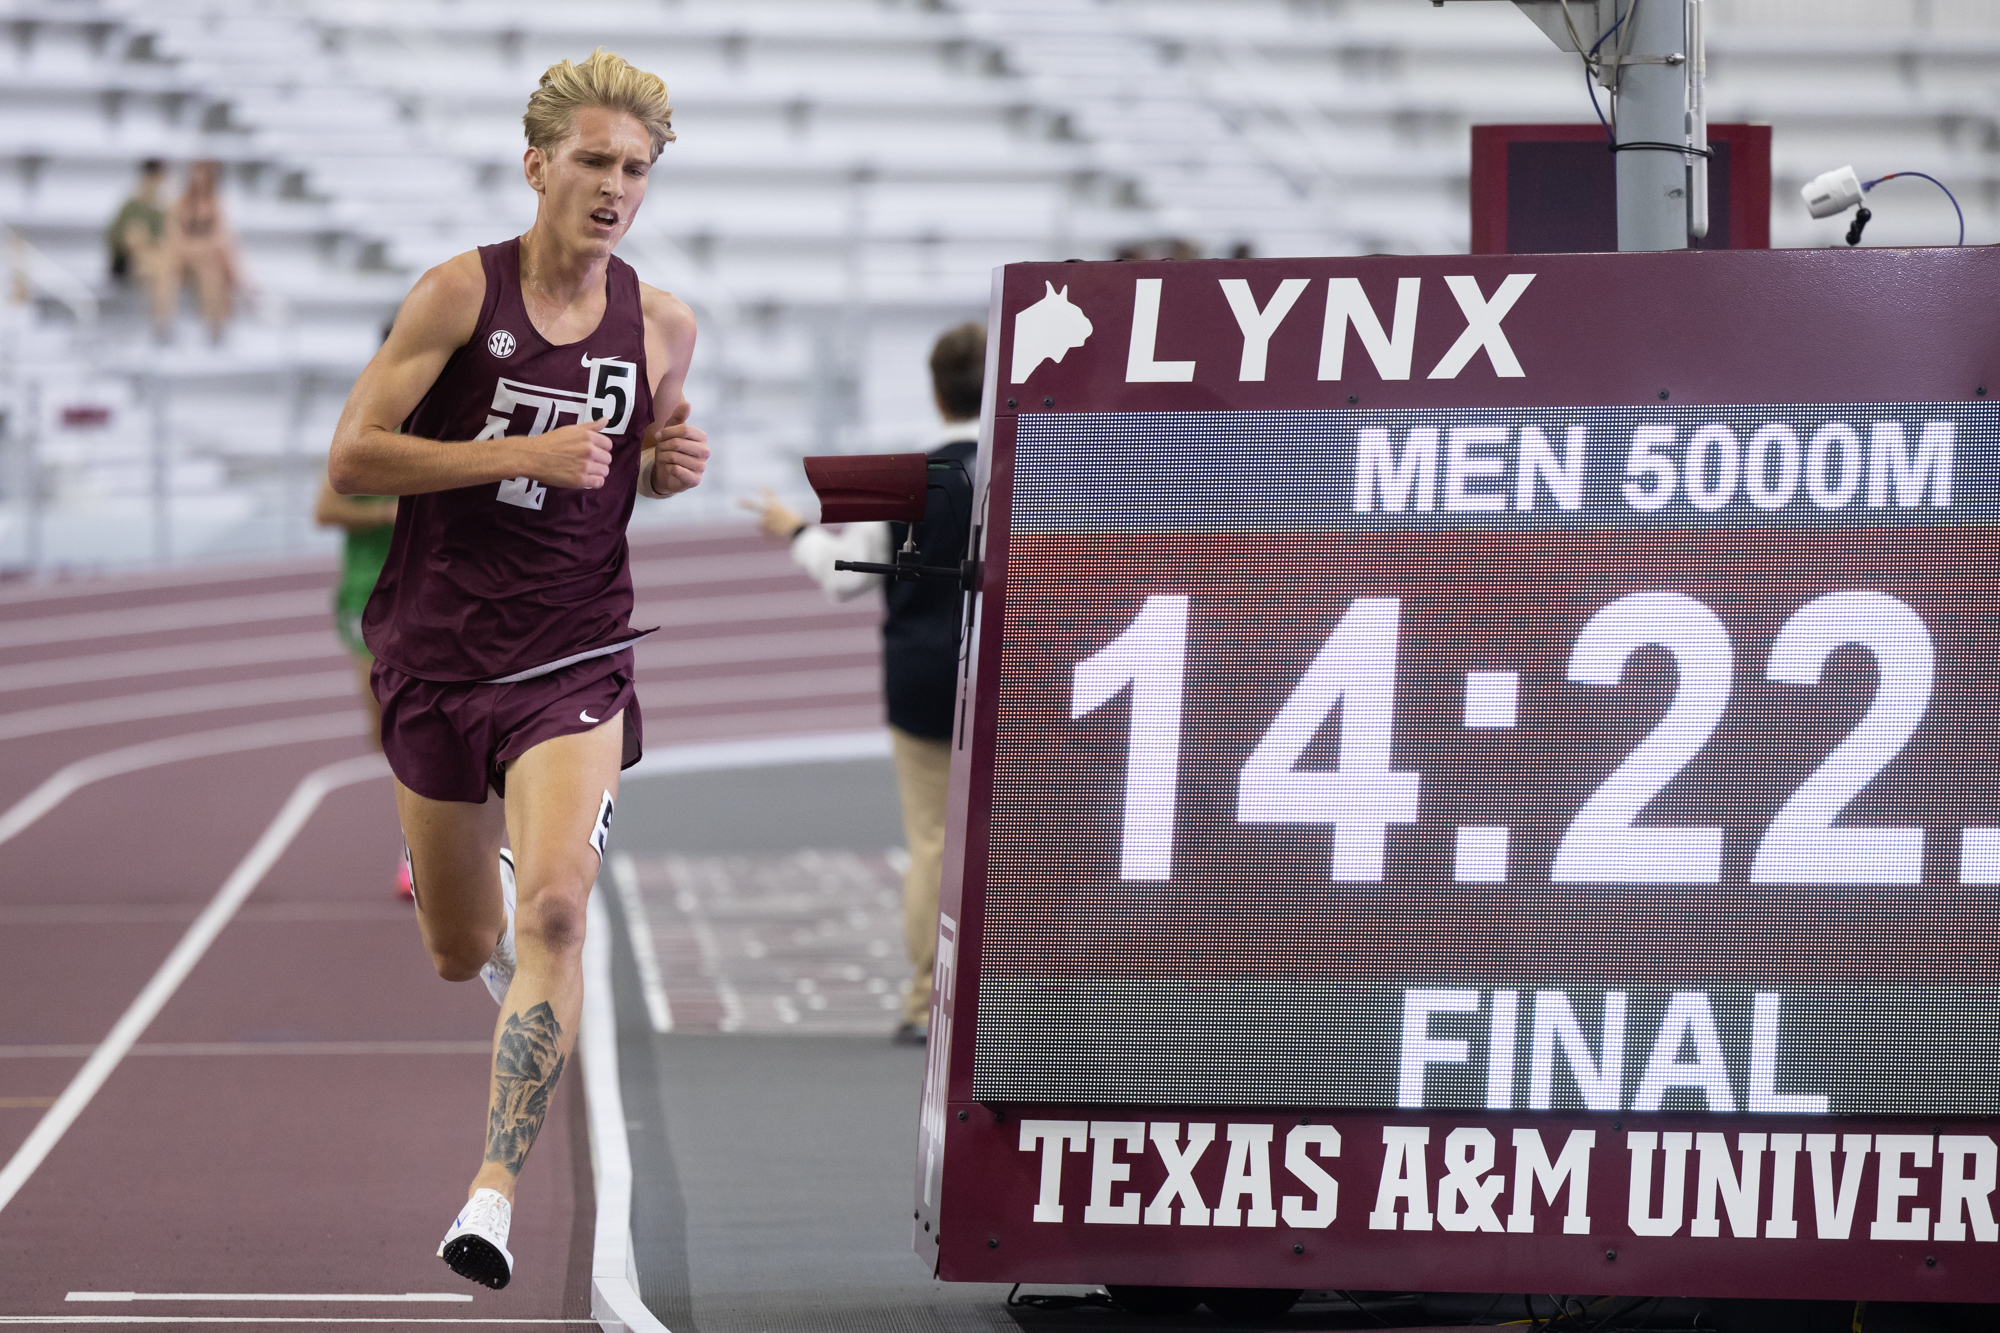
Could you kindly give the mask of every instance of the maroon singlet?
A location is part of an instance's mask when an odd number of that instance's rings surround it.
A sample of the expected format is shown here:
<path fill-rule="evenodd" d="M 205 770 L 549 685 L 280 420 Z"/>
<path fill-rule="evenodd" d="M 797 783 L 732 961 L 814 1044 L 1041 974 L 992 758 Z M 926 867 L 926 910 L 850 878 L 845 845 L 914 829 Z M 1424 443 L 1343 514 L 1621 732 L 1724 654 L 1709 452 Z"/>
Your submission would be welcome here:
<path fill-rule="evenodd" d="M 639 284 L 632 268 L 614 256 L 608 261 L 606 309 L 596 330 L 577 342 L 553 347 L 528 319 L 520 291 L 519 238 L 478 250 L 486 280 L 483 306 L 474 336 L 456 351 L 401 430 L 420 438 L 461 442 L 540 434 L 567 424 L 604 418 L 613 453 L 608 478 L 600 489 L 546 487 L 526 478 L 401 498 L 388 558 L 363 616 L 363 638 L 376 659 L 409 677 L 442 682 L 519 680 L 580 659 L 612 655 L 638 637 L 628 626 L 633 600 L 625 530 L 635 503 L 642 437 L 653 416 Z"/>

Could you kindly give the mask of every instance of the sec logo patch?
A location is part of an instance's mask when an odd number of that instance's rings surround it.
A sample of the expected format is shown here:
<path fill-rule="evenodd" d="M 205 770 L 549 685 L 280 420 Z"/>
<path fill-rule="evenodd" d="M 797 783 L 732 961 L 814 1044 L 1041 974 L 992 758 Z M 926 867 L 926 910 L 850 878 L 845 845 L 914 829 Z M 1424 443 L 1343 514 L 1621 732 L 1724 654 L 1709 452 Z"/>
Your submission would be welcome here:
<path fill-rule="evenodd" d="M 489 352 L 496 357 L 503 358 L 510 357 L 516 346 L 515 339 L 511 333 L 503 329 L 496 330 L 489 336 L 488 343 Z"/>

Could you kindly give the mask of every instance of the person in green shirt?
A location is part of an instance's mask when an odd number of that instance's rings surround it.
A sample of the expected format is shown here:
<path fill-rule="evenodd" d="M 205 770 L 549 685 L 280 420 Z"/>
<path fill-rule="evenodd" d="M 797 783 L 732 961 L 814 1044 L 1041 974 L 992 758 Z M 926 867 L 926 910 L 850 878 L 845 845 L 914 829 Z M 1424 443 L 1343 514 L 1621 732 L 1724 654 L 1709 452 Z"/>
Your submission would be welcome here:
<path fill-rule="evenodd" d="M 166 176 L 165 163 L 156 157 L 143 161 L 137 191 L 122 204 L 107 231 L 110 275 L 117 280 L 150 283 L 160 260 L 167 213 L 159 200 Z"/>
<path fill-rule="evenodd" d="M 369 741 L 380 751 L 380 708 L 369 682 L 374 660 L 361 636 L 361 617 L 387 558 L 398 506 L 395 497 L 341 496 L 324 476 L 313 515 L 317 525 L 342 528 L 345 533 L 341 575 L 333 600 L 336 632 L 354 658 L 361 700 L 370 720 Z M 413 898 L 407 857 L 398 864 L 397 893 L 406 900 Z"/>

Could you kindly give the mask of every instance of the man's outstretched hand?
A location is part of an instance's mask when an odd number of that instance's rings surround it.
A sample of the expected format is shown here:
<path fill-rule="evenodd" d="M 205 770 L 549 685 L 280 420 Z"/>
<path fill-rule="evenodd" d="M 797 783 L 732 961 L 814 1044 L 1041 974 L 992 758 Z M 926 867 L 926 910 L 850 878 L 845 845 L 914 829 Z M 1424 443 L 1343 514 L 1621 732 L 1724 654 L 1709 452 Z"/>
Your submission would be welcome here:
<path fill-rule="evenodd" d="M 779 500 L 768 487 L 761 487 L 760 498 L 753 500 L 748 498 L 738 499 L 739 507 L 756 514 L 764 536 L 776 540 L 790 540 L 808 525 L 802 517 Z"/>
<path fill-rule="evenodd" d="M 661 496 L 670 496 L 691 489 L 700 483 L 710 454 L 705 432 L 689 423 L 691 404 L 683 400 L 669 417 L 651 424 L 646 431 L 642 447 L 654 449 L 653 490 Z"/>

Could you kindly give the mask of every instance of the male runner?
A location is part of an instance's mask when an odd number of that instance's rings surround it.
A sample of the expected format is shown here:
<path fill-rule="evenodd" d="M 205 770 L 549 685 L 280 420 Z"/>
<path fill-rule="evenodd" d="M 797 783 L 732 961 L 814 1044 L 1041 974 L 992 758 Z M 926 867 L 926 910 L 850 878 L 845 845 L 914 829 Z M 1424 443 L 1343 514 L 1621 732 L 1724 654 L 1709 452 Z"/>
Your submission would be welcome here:
<path fill-rule="evenodd" d="M 525 178 L 539 196 L 535 224 L 522 237 L 458 256 L 424 275 L 404 303 L 391 335 L 352 390 L 328 457 L 337 491 L 401 497 L 390 554 L 362 622 L 413 876 L 420 930 L 439 974 L 457 982 L 481 975 L 500 1002 L 483 1162 L 439 1252 L 456 1273 L 496 1289 L 509 1282 L 513 1261 L 506 1248 L 515 1184 L 573 1043 L 581 1004 L 585 899 L 598 871 L 621 768 L 638 760 L 642 729 L 633 687 L 632 589 L 625 532 L 636 494 L 666 497 L 699 484 L 709 451 L 681 395 L 696 329 L 683 303 L 645 285 L 612 253 L 643 201 L 651 165 L 673 133 L 665 84 L 601 48 L 583 63 L 550 66 L 527 104 Z"/>

